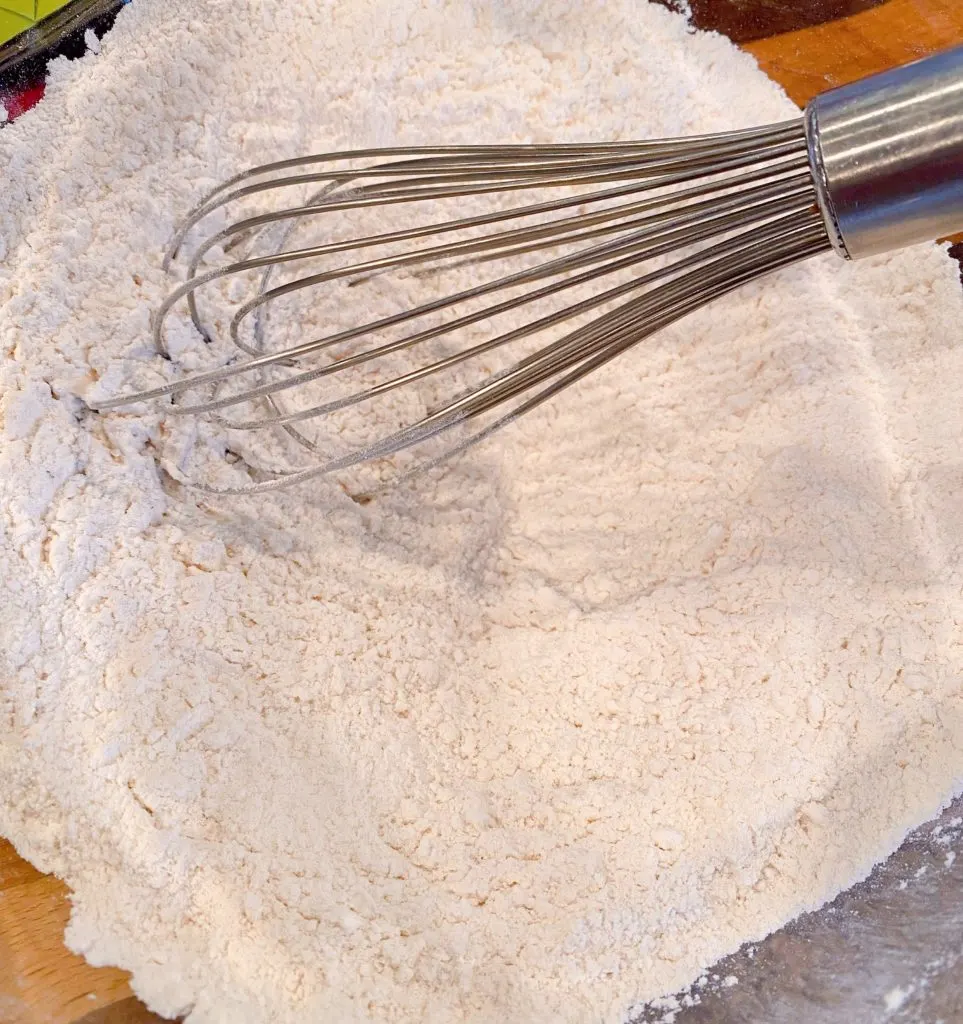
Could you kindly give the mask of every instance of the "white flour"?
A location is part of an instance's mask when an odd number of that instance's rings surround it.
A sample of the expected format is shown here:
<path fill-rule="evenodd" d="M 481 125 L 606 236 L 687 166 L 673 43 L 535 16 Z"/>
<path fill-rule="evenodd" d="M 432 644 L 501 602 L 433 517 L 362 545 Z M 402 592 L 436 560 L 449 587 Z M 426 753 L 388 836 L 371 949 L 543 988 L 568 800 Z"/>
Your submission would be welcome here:
<path fill-rule="evenodd" d="M 361 508 L 329 480 L 300 491 L 213 503 L 165 493 L 154 462 L 169 438 L 157 415 L 82 416 L 76 394 L 96 375 L 119 384 L 135 359 L 150 363 L 148 316 L 168 288 L 159 255 L 176 222 L 207 187 L 244 165 L 318 149 L 430 141 L 541 141 L 674 135 L 781 119 L 793 108 L 747 59 L 721 38 L 689 34 L 683 19 L 634 0 L 502 3 L 136 0 L 94 56 L 55 65 L 46 101 L 0 135 L 1 575 L 0 830 L 43 869 L 59 872 L 76 893 L 68 941 L 95 963 L 120 963 L 155 1010 L 207 1022 L 619 1022 L 634 1004 L 688 984 L 706 964 L 849 885 L 946 801 L 963 772 L 963 516 L 961 300 L 954 266 L 936 246 L 850 268 L 831 256 L 740 293 L 643 346 L 452 468 L 434 494 L 400 492 Z"/>

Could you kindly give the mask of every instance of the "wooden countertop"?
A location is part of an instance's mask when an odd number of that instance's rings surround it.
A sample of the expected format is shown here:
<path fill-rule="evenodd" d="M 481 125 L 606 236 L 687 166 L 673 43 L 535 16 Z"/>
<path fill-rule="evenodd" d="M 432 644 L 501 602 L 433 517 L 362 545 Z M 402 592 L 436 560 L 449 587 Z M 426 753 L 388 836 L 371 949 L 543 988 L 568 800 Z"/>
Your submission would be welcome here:
<path fill-rule="evenodd" d="M 724 32 L 757 57 L 762 68 L 801 106 L 818 92 L 963 41 L 963 3 L 954 0 L 690 0 L 694 20 L 699 27 Z M 69 891 L 56 877 L 42 875 L 17 856 L 10 844 L 0 838 L 0 1024 L 158 1024 L 163 1019 L 151 1013 L 132 995 L 124 971 L 93 968 L 66 950 L 61 939 L 69 913 Z"/>

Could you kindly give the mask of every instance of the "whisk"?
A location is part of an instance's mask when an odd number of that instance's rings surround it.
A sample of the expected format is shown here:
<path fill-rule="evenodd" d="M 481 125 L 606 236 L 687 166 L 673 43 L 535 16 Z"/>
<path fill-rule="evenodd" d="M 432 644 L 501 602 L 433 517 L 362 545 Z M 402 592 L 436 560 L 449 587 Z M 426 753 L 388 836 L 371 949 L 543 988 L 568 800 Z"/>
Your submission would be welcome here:
<path fill-rule="evenodd" d="M 153 345 L 168 359 L 172 313 L 183 305 L 215 366 L 183 377 L 168 365 L 164 384 L 91 404 L 102 413 L 144 402 L 163 402 L 169 414 L 212 417 L 232 431 L 275 433 L 275 451 L 304 453 L 278 466 L 246 466 L 241 481 L 216 490 L 231 493 L 288 486 L 359 465 L 414 456 L 405 473 L 450 457 L 547 401 L 642 340 L 750 281 L 825 251 L 853 260 L 948 235 L 963 228 L 963 46 L 820 95 L 797 120 L 762 128 L 679 139 L 604 144 L 463 146 L 358 150 L 278 161 L 245 171 L 214 190 L 189 214 L 170 246 L 164 265 L 184 263 L 187 277 L 160 306 L 153 321 Z M 320 307 L 335 329 L 291 339 L 300 322 L 285 314 L 280 342 L 271 343 L 271 312 L 294 305 Z M 366 419 L 382 432 L 370 436 L 343 421 L 386 399 L 389 414 Z M 394 310 L 367 318 L 350 315 L 372 287 Z M 290 241 L 306 224 L 327 234 L 297 246 Z M 436 283 L 453 274 L 457 282 L 450 292 Z M 331 230 L 336 219 L 352 228 L 342 235 Z M 233 221 L 224 215 L 228 206 L 243 209 Z M 422 301 L 410 300 L 417 288 L 429 289 Z"/>

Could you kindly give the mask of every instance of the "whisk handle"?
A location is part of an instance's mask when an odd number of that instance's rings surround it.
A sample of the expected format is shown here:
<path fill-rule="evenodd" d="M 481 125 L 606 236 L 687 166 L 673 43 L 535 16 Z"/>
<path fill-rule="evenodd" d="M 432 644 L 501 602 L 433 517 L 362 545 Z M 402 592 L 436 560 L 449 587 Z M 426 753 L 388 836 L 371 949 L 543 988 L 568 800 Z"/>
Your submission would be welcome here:
<path fill-rule="evenodd" d="M 963 231 L 963 50 L 962 46 L 822 94 L 808 104 L 805 119 L 810 158 L 821 210 L 836 252 L 849 259 L 858 259 Z"/>

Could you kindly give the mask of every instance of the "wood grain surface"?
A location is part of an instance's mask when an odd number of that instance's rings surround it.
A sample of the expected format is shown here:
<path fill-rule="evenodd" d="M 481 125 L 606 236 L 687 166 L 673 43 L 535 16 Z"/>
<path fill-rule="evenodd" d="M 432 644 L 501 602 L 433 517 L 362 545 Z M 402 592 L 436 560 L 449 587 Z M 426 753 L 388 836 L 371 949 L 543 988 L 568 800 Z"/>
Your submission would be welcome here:
<path fill-rule="evenodd" d="M 849 18 L 781 36 L 754 40 L 743 46 L 757 58 L 763 70 L 782 85 L 793 100 L 802 106 L 819 92 L 963 42 L 963 2 L 959 0 L 889 0 L 889 2 Z"/>
<path fill-rule="evenodd" d="M 148 1012 L 131 994 L 126 973 L 112 968 L 94 968 L 65 949 L 62 936 L 70 911 L 68 890 L 59 879 L 42 874 L 18 856 L 8 842 L 0 839 L 0 1020 L 7 1024 L 110 1024 L 158 1022 L 163 1019 Z"/>
<path fill-rule="evenodd" d="M 963 41 L 963 0 L 690 0 L 694 20 L 699 27 L 725 32 L 757 58 L 761 66 L 801 106 L 818 92 Z M 157 1024 L 163 1019 L 149 1012 L 133 996 L 124 971 L 93 968 L 66 950 L 61 937 L 69 914 L 69 893 L 63 882 L 41 874 L 17 856 L 10 844 L 0 838 L 0 1024 Z"/>

